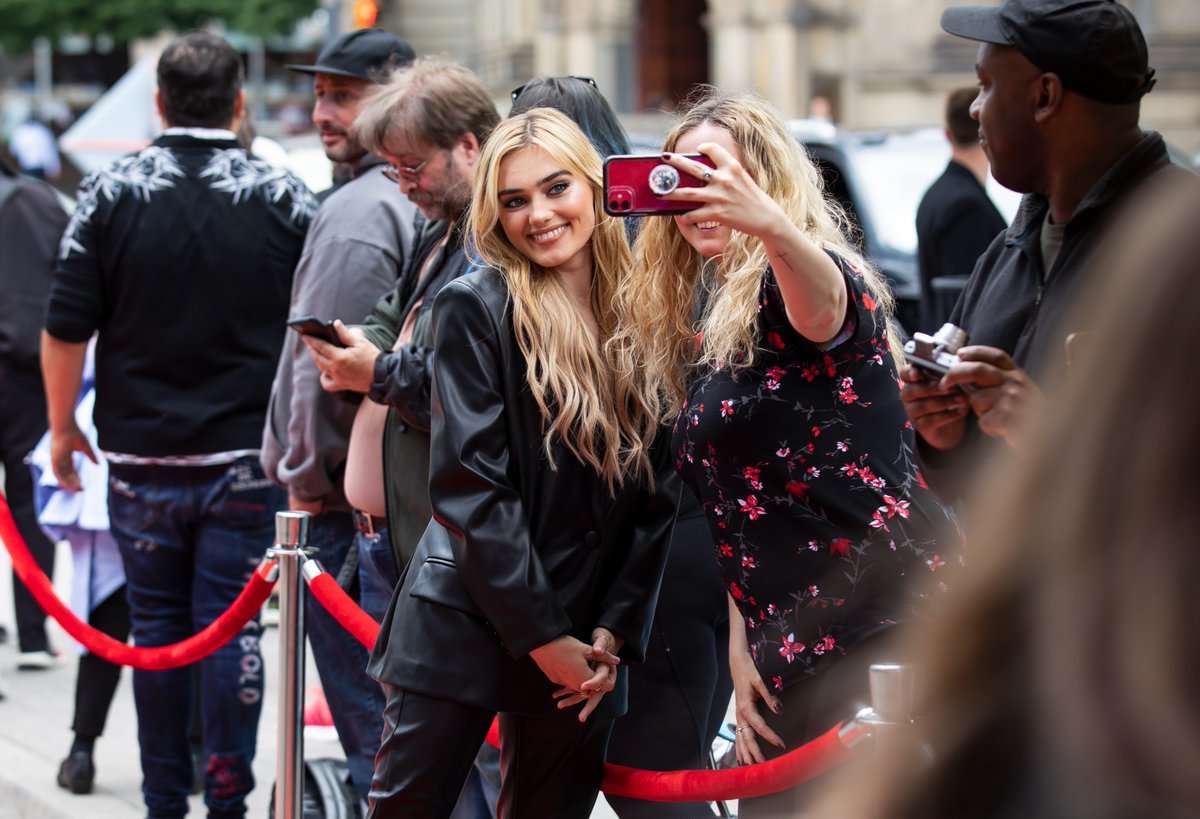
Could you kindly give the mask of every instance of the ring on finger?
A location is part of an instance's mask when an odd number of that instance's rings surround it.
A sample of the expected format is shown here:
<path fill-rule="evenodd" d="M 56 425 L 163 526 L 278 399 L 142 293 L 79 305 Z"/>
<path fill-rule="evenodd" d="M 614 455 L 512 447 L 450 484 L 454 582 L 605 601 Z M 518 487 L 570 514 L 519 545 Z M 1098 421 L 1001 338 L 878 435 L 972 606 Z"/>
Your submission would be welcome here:
<path fill-rule="evenodd" d="M 710 170 L 711 171 L 705 171 L 702 176 L 702 182 L 708 183 L 714 173 Z"/>

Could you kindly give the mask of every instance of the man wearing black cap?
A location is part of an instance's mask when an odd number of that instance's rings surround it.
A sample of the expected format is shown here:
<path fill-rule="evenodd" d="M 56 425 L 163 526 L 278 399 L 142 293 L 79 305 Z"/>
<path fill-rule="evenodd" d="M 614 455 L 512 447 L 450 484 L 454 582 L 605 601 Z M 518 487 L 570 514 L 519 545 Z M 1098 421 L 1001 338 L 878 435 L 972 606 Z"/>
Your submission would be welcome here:
<path fill-rule="evenodd" d="M 904 368 L 902 397 L 917 431 L 927 474 L 945 497 L 957 495 L 987 439 L 1000 440 L 1019 452 L 1024 421 L 1035 414 L 1043 396 L 1033 377 L 1062 360 L 1073 337 L 1083 339 L 1069 315 L 1091 253 L 1109 223 L 1137 189 L 1170 166 L 1162 137 L 1138 128 L 1140 98 L 1155 85 L 1145 41 L 1133 14 L 1113 0 L 1009 0 L 999 7 L 958 7 L 945 10 L 940 21 L 947 33 L 981 42 L 976 68 L 980 91 L 971 108 L 996 180 L 1025 195 L 1013 224 L 995 239 L 979 261 L 949 320 L 968 332 L 971 345 L 958 351 L 961 362 L 939 381 L 924 381 L 913 367 Z"/>
<path fill-rule="evenodd" d="M 367 94 L 394 69 L 411 63 L 415 53 L 405 40 L 379 29 L 360 29 L 337 38 L 321 52 L 315 65 L 288 66 L 314 77 L 315 102 L 312 116 L 329 159 L 352 166 L 354 177 L 325 198 L 309 230 L 292 286 L 290 318 L 310 316 L 358 321 L 369 312 L 379 297 L 394 288 L 411 248 L 416 209 L 383 175 L 384 160 L 366 151 L 351 129 Z M 268 477 L 288 490 L 290 508 L 313 514 L 310 541 L 324 567 L 353 591 L 355 586 L 359 538 L 381 538 L 373 529 L 360 534 L 343 485 L 349 438 L 358 402 L 322 391 L 317 370 L 297 333 L 289 333 L 278 364 L 262 446 L 262 464 Z M 310 601 L 306 614 L 308 632 L 328 705 L 358 793 L 366 800 L 379 742 L 384 698 L 380 686 L 365 675 L 367 652 L 317 603 Z M 389 599 L 375 600 L 365 593 L 358 602 L 377 618 L 382 616 Z"/>

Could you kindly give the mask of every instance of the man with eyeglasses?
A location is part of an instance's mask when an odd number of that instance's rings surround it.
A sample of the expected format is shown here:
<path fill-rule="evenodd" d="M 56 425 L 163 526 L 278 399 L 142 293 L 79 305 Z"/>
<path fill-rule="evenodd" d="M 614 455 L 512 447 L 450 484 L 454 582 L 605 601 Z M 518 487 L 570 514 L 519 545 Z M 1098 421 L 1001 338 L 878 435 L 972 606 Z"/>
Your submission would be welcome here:
<path fill-rule="evenodd" d="M 356 419 L 346 477 L 347 495 L 357 503 L 382 505 L 382 509 L 359 509 L 368 514 L 384 511 L 394 564 L 403 570 L 432 515 L 428 494 L 431 359 L 432 351 L 431 307 L 440 288 L 472 268 L 472 254 L 465 244 L 465 214 L 470 202 L 471 183 L 483 143 L 500 119 L 486 88 L 470 70 L 447 59 L 424 57 L 398 72 L 365 103 L 353 131 L 365 147 L 391 163 L 386 173 L 428 221 L 415 242 L 409 269 L 358 328 L 336 324 L 344 348 L 305 336 L 326 390 L 366 394 Z M 452 817 L 464 819 L 494 815 L 498 781 L 498 754 L 486 745 Z M 377 776 L 374 789 L 390 787 Z M 383 486 L 382 498 L 371 494 Z"/>
<path fill-rule="evenodd" d="M 369 92 L 385 79 L 388 71 L 411 63 L 415 55 L 407 41 L 379 29 L 361 29 L 336 38 L 321 53 L 314 65 L 292 65 L 292 70 L 313 76 L 315 100 L 312 117 L 329 160 L 350 165 L 354 177 L 325 198 L 310 228 L 293 281 L 289 317 L 313 316 L 357 320 L 367 313 L 381 294 L 393 288 L 407 261 L 412 242 L 416 209 L 380 172 L 386 161 L 368 150 L 353 136 L 353 125 Z M 382 535 L 361 518 L 356 518 L 344 492 L 343 480 L 356 404 L 321 390 L 319 374 L 297 333 L 289 333 L 278 363 L 260 454 L 266 476 L 288 491 L 289 508 L 313 514 L 309 543 L 323 564 L 352 594 L 357 584 L 357 555 Z M 326 699 L 358 796 L 366 801 L 379 742 L 384 697 L 381 687 L 364 673 L 368 654 L 317 602 L 310 600 L 306 612 L 307 628 Z M 383 616 L 391 592 L 372 598 L 366 584 L 357 594 L 361 606 L 377 617 Z"/>

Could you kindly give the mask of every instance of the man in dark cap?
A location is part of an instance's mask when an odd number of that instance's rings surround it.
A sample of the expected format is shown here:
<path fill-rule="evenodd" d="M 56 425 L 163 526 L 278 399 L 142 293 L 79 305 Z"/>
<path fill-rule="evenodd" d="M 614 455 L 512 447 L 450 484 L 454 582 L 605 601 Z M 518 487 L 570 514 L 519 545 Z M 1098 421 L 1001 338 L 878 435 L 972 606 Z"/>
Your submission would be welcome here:
<path fill-rule="evenodd" d="M 962 361 L 940 380 L 924 380 L 914 367 L 904 368 L 902 397 L 917 431 L 926 473 L 946 498 L 957 495 L 984 448 L 1021 448 L 1024 420 L 1036 414 L 1043 395 L 1034 379 L 1064 358 L 1073 342 L 1087 338 L 1068 314 L 1086 280 L 1087 262 L 1104 230 L 1137 189 L 1170 166 L 1162 137 L 1138 128 L 1140 100 L 1155 84 L 1145 41 L 1134 15 L 1114 0 L 1008 0 L 999 7 L 956 7 L 945 10 L 940 23 L 948 33 L 980 42 L 976 69 L 980 91 L 970 109 L 995 176 L 1004 186 L 1026 194 L 1012 225 L 995 239 L 979 261 L 949 320 L 968 332 L 971 344 L 958 352 Z"/>
<path fill-rule="evenodd" d="M 366 96 L 395 69 L 412 63 L 414 52 L 405 40 L 379 29 L 360 29 L 337 38 L 322 51 L 314 65 L 289 66 L 292 70 L 313 75 L 316 98 L 312 115 L 329 160 L 351 165 L 354 177 L 325 198 L 310 228 L 292 286 L 290 318 L 311 316 L 357 322 L 369 313 L 379 297 L 395 287 L 411 248 L 417 209 L 382 173 L 386 161 L 366 150 L 351 130 Z M 297 333 L 291 333 L 285 342 L 276 373 L 262 446 L 262 463 L 268 478 L 288 490 L 290 508 L 313 514 L 310 541 L 324 567 L 353 594 L 358 587 L 358 556 L 382 541 L 381 556 L 391 560 L 381 523 L 355 515 L 343 486 L 350 434 L 360 396 L 337 396 L 322 390 L 319 373 Z M 310 600 L 306 614 L 307 627 L 325 696 L 358 793 L 365 802 L 379 744 L 385 700 L 381 687 L 366 675 L 367 651 L 318 604 Z M 390 588 L 372 597 L 369 583 L 362 585 L 358 603 L 380 619 L 390 598 Z"/>
<path fill-rule="evenodd" d="M 376 157 L 370 157 L 350 132 L 363 97 L 375 83 L 382 82 L 393 69 L 410 64 L 415 58 L 415 53 L 406 41 L 380 29 L 359 29 L 335 38 L 319 55 L 314 65 L 287 65 L 288 69 L 313 76 L 315 101 L 312 118 L 317 129 L 326 155 L 336 166 L 350 167 L 351 179 L 359 178 L 365 171 L 382 162 Z M 348 179 L 318 197 L 323 199 Z"/>

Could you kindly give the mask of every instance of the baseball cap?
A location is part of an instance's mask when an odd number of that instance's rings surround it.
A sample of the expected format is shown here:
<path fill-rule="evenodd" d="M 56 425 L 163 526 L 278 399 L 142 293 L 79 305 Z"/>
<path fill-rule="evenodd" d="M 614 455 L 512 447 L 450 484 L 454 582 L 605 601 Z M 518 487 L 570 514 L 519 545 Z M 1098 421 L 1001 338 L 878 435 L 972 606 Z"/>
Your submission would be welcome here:
<path fill-rule="evenodd" d="M 286 65 L 287 69 L 308 74 L 323 73 L 372 81 L 378 80 L 378 73 L 392 65 L 405 65 L 415 60 L 415 52 L 406 40 L 380 29 L 359 29 L 338 37 L 324 48 L 313 65 Z"/>
<path fill-rule="evenodd" d="M 1142 32 L 1133 14 L 1116 0 L 1008 0 L 999 6 L 966 6 L 947 8 L 941 16 L 941 27 L 950 34 L 976 41 L 1015 47 L 1040 70 L 1057 74 L 1068 90 L 1098 101 L 1113 104 L 1131 104 L 1150 91 L 1155 82 L 1153 69 L 1148 66 L 1148 49 Z"/>

